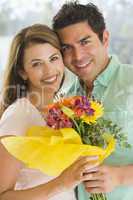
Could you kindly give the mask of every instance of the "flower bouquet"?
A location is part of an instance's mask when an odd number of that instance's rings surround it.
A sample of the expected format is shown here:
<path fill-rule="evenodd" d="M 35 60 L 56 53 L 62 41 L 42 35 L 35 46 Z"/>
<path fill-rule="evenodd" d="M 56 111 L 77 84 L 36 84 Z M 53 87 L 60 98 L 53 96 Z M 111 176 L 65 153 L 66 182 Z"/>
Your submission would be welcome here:
<path fill-rule="evenodd" d="M 34 126 L 27 130 L 26 136 L 20 136 L 14 137 L 14 136 L 3 138 L 1 141 L 8 151 L 18 159 L 24 162 L 27 166 L 31 168 L 35 168 L 40 170 L 46 174 L 56 176 L 69 166 L 80 156 L 88 155 L 93 156 L 98 156 L 100 163 L 114 151 L 116 142 L 123 147 L 129 147 L 126 136 L 122 133 L 120 128 L 115 124 L 111 121 L 107 120 L 103 118 L 104 109 L 102 104 L 97 101 L 88 99 L 84 96 L 73 96 L 75 97 L 67 98 L 63 99 L 58 102 L 48 106 L 44 108 L 44 116 L 47 126 L 42 127 L 38 126 Z M 90 200 L 105 200 L 107 199 L 105 194 L 91 194 Z"/>

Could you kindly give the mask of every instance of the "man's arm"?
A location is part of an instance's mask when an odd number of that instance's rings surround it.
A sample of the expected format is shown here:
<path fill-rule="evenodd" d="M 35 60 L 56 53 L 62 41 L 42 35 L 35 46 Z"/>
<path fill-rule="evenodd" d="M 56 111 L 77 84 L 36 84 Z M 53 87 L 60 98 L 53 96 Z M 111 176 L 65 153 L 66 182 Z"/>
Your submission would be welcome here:
<path fill-rule="evenodd" d="M 91 175 L 89 180 L 84 182 L 85 187 L 88 192 L 93 193 L 103 193 L 110 192 L 117 187 L 123 185 L 129 186 L 133 186 L 133 165 L 121 166 L 113 166 L 101 165 L 103 166 L 99 166 L 98 171 L 94 172 L 96 173 L 92 173 L 90 172 Z"/>

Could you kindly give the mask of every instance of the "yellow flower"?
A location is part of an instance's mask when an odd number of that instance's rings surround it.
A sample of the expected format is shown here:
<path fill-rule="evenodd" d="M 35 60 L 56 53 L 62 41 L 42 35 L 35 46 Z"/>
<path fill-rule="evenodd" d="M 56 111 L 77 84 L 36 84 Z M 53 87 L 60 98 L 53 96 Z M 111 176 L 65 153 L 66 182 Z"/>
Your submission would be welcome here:
<path fill-rule="evenodd" d="M 102 116 L 104 112 L 103 111 L 104 109 L 102 104 L 96 101 L 90 101 L 91 107 L 94 111 L 94 114 L 90 116 L 86 115 L 86 114 L 81 117 L 83 120 L 85 122 L 89 124 L 90 123 L 96 123 L 96 120 Z"/>

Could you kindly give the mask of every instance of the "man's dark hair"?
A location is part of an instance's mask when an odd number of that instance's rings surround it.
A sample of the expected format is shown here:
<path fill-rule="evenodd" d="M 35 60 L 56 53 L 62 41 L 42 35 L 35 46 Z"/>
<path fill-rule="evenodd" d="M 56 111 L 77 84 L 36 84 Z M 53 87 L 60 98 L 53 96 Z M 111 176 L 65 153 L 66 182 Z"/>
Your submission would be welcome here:
<path fill-rule="evenodd" d="M 105 23 L 104 18 L 102 14 L 99 10 L 94 4 L 90 3 L 89 3 L 85 5 L 79 4 L 76 0 L 75 2 L 71 2 L 65 3 L 53 19 L 53 29 L 56 31 L 70 25 L 81 22 L 87 21 L 92 30 L 96 33 L 101 41 L 103 40 L 103 32 L 105 29 Z"/>

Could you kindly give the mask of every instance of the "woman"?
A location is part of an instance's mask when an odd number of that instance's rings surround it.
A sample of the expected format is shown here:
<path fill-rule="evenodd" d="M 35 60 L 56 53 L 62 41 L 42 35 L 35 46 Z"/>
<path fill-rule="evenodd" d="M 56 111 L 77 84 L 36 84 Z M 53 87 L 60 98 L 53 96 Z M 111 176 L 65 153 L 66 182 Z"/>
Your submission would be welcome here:
<path fill-rule="evenodd" d="M 5 72 L 1 103 L 0 137 L 4 137 L 8 135 L 24 135 L 28 128 L 34 125 L 39 125 L 44 126 L 45 122 L 43 118 L 42 111 L 44 106 L 52 101 L 55 95 L 61 86 L 64 74 L 64 66 L 60 50 L 60 45 L 56 34 L 46 26 L 37 24 L 26 28 L 20 31 L 15 37 L 12 42 L 7 68 Z M 10 155 L 0 143 L 0 200 L 37 200 L 54 199 L 73 200 L 75 199 L 74 192 L 74 187 L 81 182 L 87 180 L 87 174 L 85 173 L 87 169 L 95 166 L 89 164 L 90 159 L 96 159 L 85 157 L 81 158 L 74 163 L 68 168 L 61 173 L 58 177 L 54 178 L 43 174 L 37 170 L 25 168 L 22 163 Z"/>

